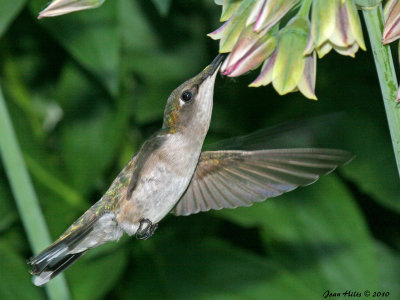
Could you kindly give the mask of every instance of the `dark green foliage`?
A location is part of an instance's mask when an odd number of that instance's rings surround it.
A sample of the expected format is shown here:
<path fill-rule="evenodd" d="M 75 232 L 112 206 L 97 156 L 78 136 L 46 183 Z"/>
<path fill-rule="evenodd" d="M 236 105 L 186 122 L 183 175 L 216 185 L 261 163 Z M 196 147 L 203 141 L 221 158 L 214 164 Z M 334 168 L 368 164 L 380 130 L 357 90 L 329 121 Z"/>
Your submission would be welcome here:
<path fill-rule="evenodd" d="M 359 52 L 355 60 L 332 53 L 318 64 L 317 88 L 318 102 L 306 100 L 298 93 L 281 97 L 270 87 L 253 89 L 245 85 L 258 75 L 254 73 L 235 79 L 217 78 L 212 122 L 208 142 L 246 133 L 282 122 L 327 114 L 299 143 L 350 150 L 358 156 L 354 161 L 310 186 L 247 208 L 206 213 L 189 217 L 169 217 L 162 221 L 154 236 L 145 242 L 125 237 L 118 243 L 103 246 L 87 254 L 65 273 L 74 299 L 321 299 L 324 292 L 365 291 L 389 291 L 392 300 L 400 297 L 400 188 L 373 60 L 370 53 Z M 113 179 L 145 139 L 161 126 L 163 110 L 169 93 L 179 84 L 202 70 L 216 56 L 217 44 L 205 36 L 218 26 L 219 8 L 211 1 L 167 1 L 111 0 L 98 9 L 40 21 L 35 18 L 48 1 L 7 1 L 7 11 L 0 9 L 0 83 L 51 234 L 54 239 L 104 193 Z M 26 259 L 32 255 L 2 165 L 0 167 L 0 299 L 45 299 L 44 291 L 30 284 Z M 281 146 L 292 143 L 299 135 L 288 134 L 281 142 Z M 344 117 L 331 113 L 344 112 Z"/>

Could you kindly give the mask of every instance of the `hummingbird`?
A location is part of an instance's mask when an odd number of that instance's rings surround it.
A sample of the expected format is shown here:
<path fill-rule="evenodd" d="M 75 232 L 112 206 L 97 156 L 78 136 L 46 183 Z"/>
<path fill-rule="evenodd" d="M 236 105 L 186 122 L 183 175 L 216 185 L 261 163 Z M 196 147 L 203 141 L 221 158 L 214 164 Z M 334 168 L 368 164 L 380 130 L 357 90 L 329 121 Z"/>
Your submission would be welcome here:
<path fill-rule="evenodd" d="M 28 261 L 35 286 L 43 285 L 67 268 L 89 250 L 108 242 L 118 241 L 124 232 L 139 239 L 146 239 L 152 236 L 160 221 L 171 212 L 179 217 L 206 211 L 250 205 L 314 182 L 322 175 L 329 173 L 338 166 L 351 160 L 352 155 L 344 150 L 312 148 L 270 149 L 248 151 L 236 150 L 202 151 L 203 143 L 209 128 L 212 113 L 214 86 L 216 76 L 225 56 L 220 54 L 201 73 L 182 84 L 171 93 L 166 104 L 162 128 L 147 140 L 118 175 L 101 199 L 91 207 L 76 221 L 50 246 Z"/>

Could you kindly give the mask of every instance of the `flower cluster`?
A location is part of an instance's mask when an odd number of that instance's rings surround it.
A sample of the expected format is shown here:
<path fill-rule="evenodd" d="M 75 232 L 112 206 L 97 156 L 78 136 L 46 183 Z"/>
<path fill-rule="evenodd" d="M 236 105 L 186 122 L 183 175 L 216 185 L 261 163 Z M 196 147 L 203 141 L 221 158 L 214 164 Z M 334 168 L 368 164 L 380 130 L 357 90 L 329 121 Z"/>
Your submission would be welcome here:
<path fill-rule="evenodd" d="M 250 86 L 256 87 L 271 83 L 280 95 L 298 90 L 308 98 L 315 99 L 316 57 L 322 58 L 333 49 L 340 54 L 353 57 L 359 48 L 366 50 L 359 17 L 354 0 L 215 0 L 217 4 L 222 5 L 221 21 L 225 23 L 217 30 L 209 34 L 211 38 L 220 40 L 220 53 L 230 53 L 221 69 L 222 74 L 231 77 L 239 76 L 258 67 L 263 64 L 260 74 Z"/>
<path fill-rule="evenodd" d="M 256 87 L 272 83 L 277 92 L 281 95 L 298 90 L 309 99 L 316 99 L 315 91 L 316 71 L 316 56 L 322 58 L 333 49 L 339 54 L 354 57 L 356 52 L 360 49 L 366 50 L 365 44 L 356 5 L 361 0 L 214 0 L 216 4 L 223 6 L 220 21 L 224 23 L 221 27 L 208 35 L 212 38 L 220 41 L 219 49 L 220 53 L 230 53 L 221 69 L 222 74 L 231 77 L 236 77 L 262 66 L 260 74 L 249 86 Z M 39 14 L 39 18 L 56 16 L 82 10 L 95 8 L 101 6 L 105 0 L 54 0 Z M 388 44 L 400 38 L 400 0 L 387 0 L 384 11 L 386 21 L 383 33 L 382 42 Z M 400 89 L 398 99 L 400 102 Z"/>

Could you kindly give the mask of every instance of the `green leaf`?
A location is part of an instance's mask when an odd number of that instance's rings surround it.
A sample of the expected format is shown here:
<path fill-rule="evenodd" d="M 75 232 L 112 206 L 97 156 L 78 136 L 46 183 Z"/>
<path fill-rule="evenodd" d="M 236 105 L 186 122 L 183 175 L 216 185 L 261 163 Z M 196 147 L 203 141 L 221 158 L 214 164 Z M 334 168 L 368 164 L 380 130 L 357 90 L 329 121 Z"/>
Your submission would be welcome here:
<path fill-rule="evenodd" d="M 122 275 L 127 263 L 125 252 L 120 249 L 116 249 L 117 244 L 113 243 L 92 250 L 77 262 L 75 266 L 74 266 L 66 272 L 67 279 L 69 280 L 73 295 L 75 300 L 92 300 L 101 299 L 115 286 L 116 282 Z"/>
<path fill-rule="evenodd" d="M 300 276 L 306 282 L 310 289 L 314 290 L 321 295 L 325 290 L 354 289 L 361 289 L 367 287 L 372 289 L 378 287 L 377 276 L 377 264 L 366 225 L 354 201 L 344 185 L 333 174 L 322 178 L 318 184 L 296 190 L 274 199 L 270 199 L 263 203 L 256 204 L 252 207 L 218 212 L 219 215 L 243 226 L 257 226 L 261 229 L 262 237 L 266 247 L 276 259 L 294 273 Z"/>
<path fill-rule="evenodd" d="M 95 115 L 91 118 L 83 120 L 78 120 L 64 129 L 62 135 L 62 153 L 64 157 L 67 170 L 74 186 L 85 194 L 90 191 L 94 184 L 109 165 L 114 157 L 114 153 L 119 147 L 124 135 L 124 129 L 126 128 L 128 119 L 128 111 L 127 107 L 128 101 L 125 101 L 124 105 L 120 106 L 114 115 L 111 111 L 104 107 L 97 110 Z"/>
<path fill-rule="evenodd" d="M 0 87 L 0 152 L 11 187 L 23 225 L 33 252 L 38 252 L 50 243 L 49 233 L 38 202 L 34 189 L 25 165 L 16 135 L 14 131 L 13 124 L 9 115 L 3 94 Z M 69 299 L 69 294 L 68 289 L 65 284 L 64 277 L 61 276 L 46 286 L 50 298 L 65 299 Z"/>
<path fill-rule="evenodd" d="M 158 11 L 161 16 L 165 16 L 168 14 L 171 4 L 171 0 L 152 0 L 153 4 L 154 4 Z"/>
<path fill-rule="evenodd" d="M 118 70 L 120 50 L 117 16 L 118 3 L 115 1 L 107 1 L 101 9 L 76 13 L 69 15 L 48 19 L 41 20 L 40 22 L 49 33 L 64 47 L 66 51 L 84 67 L 95 75 L 96 77 L 112 95 L 116 95 L 118 91 Z M 40 9 L 48 1 L 34 0 L 30 3 L 32 12 L 35 16 Z"/>
<path fill-rule="evenodd" d="M 173 55 L 167 53 L 155 52 L 150 52 L 147 54 L 141 54 L 141 60 L 132 60 L 127 63 L 131 69 L 139 74 L 143 80 L 143 84 L 137 86 L 135 90 L 134 99 L 134 115 L 137 122 L 141 124 L 158 120 L 162 120 L 164 109 L 168 98 L 171 92 L 180 84 L 198 73 L 202 67 L 200 63 L 196 58 L 200 50 L 197 44 L 194 43 L 185 47 L 184 51 L 179 51 Z M 164 75 L 168 73 L 167 79 Z"/>
<path fill-rule="evenodd" d="M 375 242 L 375 248 L 376 256 L 379 257 L 379 269 L 380 287 L 379 291 L 384 292 L 390 292 L 390 298 L 396 299 L 400 299 L 400 257 L 398 253 L 385 245 L 379 242 Z"/>
<path fill-rule="evenodd" d="M 288 273 L 283 267 L 269 259 L 239 249 L 232 245 L 213 239 L 173 240 L 174 247 L 171 247 L 171 235 L 169 239 L 146 241 L 141 255 L 136 258 L 135 267 L 131 272 L 132 278 L 124 289 L 124 299 L 138 298 L 167 299 L 265 299 L 266 295 L 271 299 L 320 299 L 320 295 L 316 294 L 309 290 L 300 279 Z"/>
<path fill-rule="evenodd" d="M 118 12 L 119 18 L 119 29 L 121 34 L 122 46 L 125 55 L 129 55 L 127 62 L 131 60 L 136 60 L 140 61 L 141 60 L 136 58 L 148 52 L 153 52 L 159 45 L 160 42 L 156 31 L 153 29 L 142 10 L 138 1 L 120 0 Z M 135 56 L 131 58 L 129 54 L 133 51 L 135 51 Z M 133 27 L 135 30 L 133 35 L 132 31 Z"/>
<path fill-rule="evenodd" d="M 32 174 L 32 177 L 42 184 L 46 188 L 54 193 L 68 204 L 75 207 L 81 208 L 86 204 L 85 201 L 81 195 L 67 184 L 54 173 L 42 165 L 38 160 L 34 159 L 28 155 L 24 156 L 28 168 Z"/>
<path fill-rule="evenodd" d="M 1 1 L 0 2 L 0 37 L 2 36 L 7 29 L 8 25 L 10 24 L 20 11 L 23 7 L 26 1 L 27 0 L 3 0 Z"/>
<path fill-rule="evenodd" d="M 75 64 L 71 62 L 67 62 L 62 68 L 55 95 L 55 100 L 57 100 L 61 107 L 64 113 L 63 120 L 65 122 L 70 122 L 74 119 L 90 114 L 94 107 L 102 105 L 106 96 L 99 91 L 100 86 L 91 80 L 84 71 Z M 102 103 L 98 100 L 103 100 Z"/>
<path fill-rule="evenodd" d="M 121 0 L 119 12 L 123 54 L 121 66 L 121 72 L 125 78 L 130 78 L 123 84 L 131 89 L 130 97 L 133 101 L 133 111 L 135 119 L 140 125 L 162 119 L 164 108 L 169 94 L 180 84 L 200 71 L 209 62 L 199 59 L 205 51 L 204 39 L 197 35 L 186 36 L 186 32 L 192 27 L 199 30 L 204 23 L 197 20 L 192 20 L 190 26 L 182 26 L 179 30 L 185 32 L 184 37 L 170 39 L 160 34 L 160 29 L 150 25 L 154 21 L 147 16 L 138 1 Z M 167 23 L 162 26 L 173 26 Z M 132 28 L 136 28 L 133 35 Z"/>
<path fill-rule="evenodd" d="M 371 196 L 380 203 L 389 208 L 400 212 L 400 203 L 399 198 L 400 192 L 400 188 L 397 171 L 395 165 L 392 147 L 386 125 L 381 124 L 369 116 L 364 114 L 354 114 L 354 121 L 348 123 L 348 128 L 352 128 L 342 138 L 346 144 L 348 149 L 357 155 L 355 160 L 347 167 L 343 169 L 344 174 L 351 180 L 357 183 L 357 186 L 364 192 Z"/>
<path fill-rule="evenodd" d="M 11 196 L 10 194 L 6 192 L 7 188 L 3 182 L 0 182 L 0 197 L 1 201 L 0 210 L 0 232 L 7 230 L 10 225 L 17 220 L 17 215 L 15 210 L 12 206 L 11 201 Z"/>
<path fill-rule="evenodd" d="M 58 89 L 59 92 L 57 96 L 65 112 L 64 120 L 61 125 L 61 152 L 66 168 L 65 170 L 71 184 L 78 192 L 84 195 L 92 189 L 94 184 L 98 182 L 99 177 L 110 164 L 114 158 L 117 150 L 121 147 L 121 143 L 127 129 L 130 112 L 131 99 L 127 97 L 120 97 L 115 104 L 116 107 L 110 107 L 104 94 L 98 92 L 96 85 L 91 82 L 79 68 L 72 64 L 67 64 L 62 72 L 61 78 Z"/>
<path fill-rule="evenodd" d="M 18 299 L 31 300 L 47 299 L 41 290 L 41 289 L 33 285 L 24 259 L 17 254 L 13 249 L 9 248 L 7 244 L 0 240 L 0 299 L 5 300 L 13 300 Z"/>

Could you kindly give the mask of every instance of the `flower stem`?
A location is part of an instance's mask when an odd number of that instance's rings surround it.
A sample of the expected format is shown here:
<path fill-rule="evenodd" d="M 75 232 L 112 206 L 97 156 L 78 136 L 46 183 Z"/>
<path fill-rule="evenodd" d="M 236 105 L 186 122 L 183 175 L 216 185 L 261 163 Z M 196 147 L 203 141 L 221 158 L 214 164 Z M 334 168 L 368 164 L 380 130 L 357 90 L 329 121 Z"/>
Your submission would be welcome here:
<path fill-rule="evenodd" d="M 8 177 L 21 219 L 25 229 L 29 242 L 34 253 L 37 253 L 50 244 L 50 236 L 47 229 L 44 218 L 41 211 L 25 164 L 22 155 L 13 127 L 0 86 L 0 152 L 6 173 Z M 50 299 L 56 300 L 65 300 L 70 299 L 68 288 L 64 277 L 61 275 L 45 286 L 47 293 Z"/>
<path fill-rule="evenodd" d="M 382 5 L 381 4 L 373 8 L 363 9 L 363 13 L 367 28 L 377 71 L 381 89 L 383 99 L 389 126 L 390 133 L 393 145 L 396 162 L 399 174 L 400 176 L 400 106 L 395 102 L 398 86 L 392 57 L 389 46 L 382 45 L 382 32 L 384 25 L 384 21 L 382 9 Z"/>

